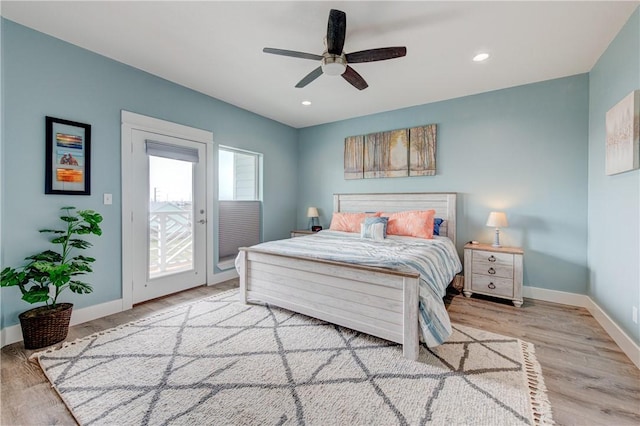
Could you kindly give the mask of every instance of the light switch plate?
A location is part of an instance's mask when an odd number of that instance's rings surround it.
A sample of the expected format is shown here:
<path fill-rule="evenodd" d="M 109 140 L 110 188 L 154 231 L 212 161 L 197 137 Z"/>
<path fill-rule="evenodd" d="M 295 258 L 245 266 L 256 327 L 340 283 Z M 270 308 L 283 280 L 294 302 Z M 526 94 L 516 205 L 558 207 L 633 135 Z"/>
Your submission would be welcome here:
<path fill-rule="evenodd" d="M 104 193 L 103 196 L 103 204 L 106 205 L 111 205 L 112 203 L 112 194 L 108 193 Z"/>

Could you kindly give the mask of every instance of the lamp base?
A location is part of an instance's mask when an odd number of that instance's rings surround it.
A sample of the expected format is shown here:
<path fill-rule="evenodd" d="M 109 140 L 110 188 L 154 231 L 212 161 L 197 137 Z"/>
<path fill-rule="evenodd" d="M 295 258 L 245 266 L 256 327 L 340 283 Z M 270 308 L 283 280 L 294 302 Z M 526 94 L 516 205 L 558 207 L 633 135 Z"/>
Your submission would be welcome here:
<path fill-rule="evenodd" d="M 499 240 L 499 230 L 500 229 L 496 228 L 494 236 L 494 241 L 492 245 L 492 247 L 498 248 L 502 247 Z"/>

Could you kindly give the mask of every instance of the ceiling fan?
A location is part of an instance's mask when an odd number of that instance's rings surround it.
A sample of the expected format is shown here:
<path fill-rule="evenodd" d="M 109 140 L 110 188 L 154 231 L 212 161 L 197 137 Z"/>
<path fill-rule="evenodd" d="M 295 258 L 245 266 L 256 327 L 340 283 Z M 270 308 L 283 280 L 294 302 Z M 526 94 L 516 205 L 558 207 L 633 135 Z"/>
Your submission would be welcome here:
<path fill-rule="evenodd" d="M 387 60 L 406 56 L 406 47 L 390 47 L 364 50 L 345 54 L 343 50 L 346 30 L 346 14 L 342 11 L 331 9 L 329 15 L 326 39 L 325 38 L 326 50 L 322 55 L 267 47 L 263 48 L 264 53 L 321 61 L 321 65 L 312 71 L 296 84 L 296 88 L 304 87 L 323 74 L 332 75 L 341 75 L 345 80 L 358 89 L 362 90 L 368 87 L 367 82 L 348 64 Z"/>

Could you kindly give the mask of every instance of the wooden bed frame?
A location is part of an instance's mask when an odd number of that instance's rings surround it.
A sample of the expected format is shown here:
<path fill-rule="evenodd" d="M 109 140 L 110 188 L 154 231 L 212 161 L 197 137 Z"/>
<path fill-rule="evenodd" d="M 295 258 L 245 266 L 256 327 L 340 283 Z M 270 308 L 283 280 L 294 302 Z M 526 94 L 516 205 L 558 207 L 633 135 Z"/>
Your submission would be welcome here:
<path fill-rule="evenodd" d="M 258 248 L 241 248 L 239 257 L 240 299 L 243 303 L 254 302 L 264 302 L 391 341 L 402 344 L 404 357 L 415 360 L 419 354 L 418 295 L 419 274 L 318 259 L 269 253 Z M 387 212 L 435 209 L 436 217 L 446 219 L 439 235 L 447 236 L 455 243 L 456 217 L 456 193 L 380 193 L 376 194 L 334 194 L 334 212 Z"/>

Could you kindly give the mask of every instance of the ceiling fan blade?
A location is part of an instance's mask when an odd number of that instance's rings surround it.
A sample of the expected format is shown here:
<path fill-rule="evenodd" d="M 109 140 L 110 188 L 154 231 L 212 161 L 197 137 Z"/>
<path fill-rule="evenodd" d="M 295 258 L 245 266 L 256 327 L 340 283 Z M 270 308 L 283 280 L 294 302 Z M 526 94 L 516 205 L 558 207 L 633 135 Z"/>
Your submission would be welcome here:
<path fill-rule="evenodd" d="M 347 66 L 346 71 L 342 75 L 343 78 L 359 90 L 367 89 L 368 85 L 361 75 L 355 71 L 351 66 Z"/>
<path fill-rule="evenodd" d="M 341 56 L 345 40 L 346 26 L 346 15 L 343 11 L 331 9 L 329 15 L 327 31 L 327 49 L 328 53 Z"/>
<path fill-rule="evenodd" d="M 295 88 L 300 88 L 304 87 L 313 81 L 321 75 L 323 74 L 322 67 L 318 67 L 312 71 L 296 84 Z"/>
<path fill-rule="evenodd" d="M 292 57 L 305 59 L 316 60 L 322 60 L 323 58 L 321 55 L 317 55 L 309 53 L 295 51 L 273 48 L 264 47 L 263 50 L 264 53 L 274 54 L 279 55 Z"/>
<path fill-rule="evenodd" d="M 380 61 L 402 57 L 406 55 L 406 47 L 387 47 L 385 48 L 381 48 L 365 50 L 351 53 L 345 55 L 348 63 L 358 63 Z"/>

